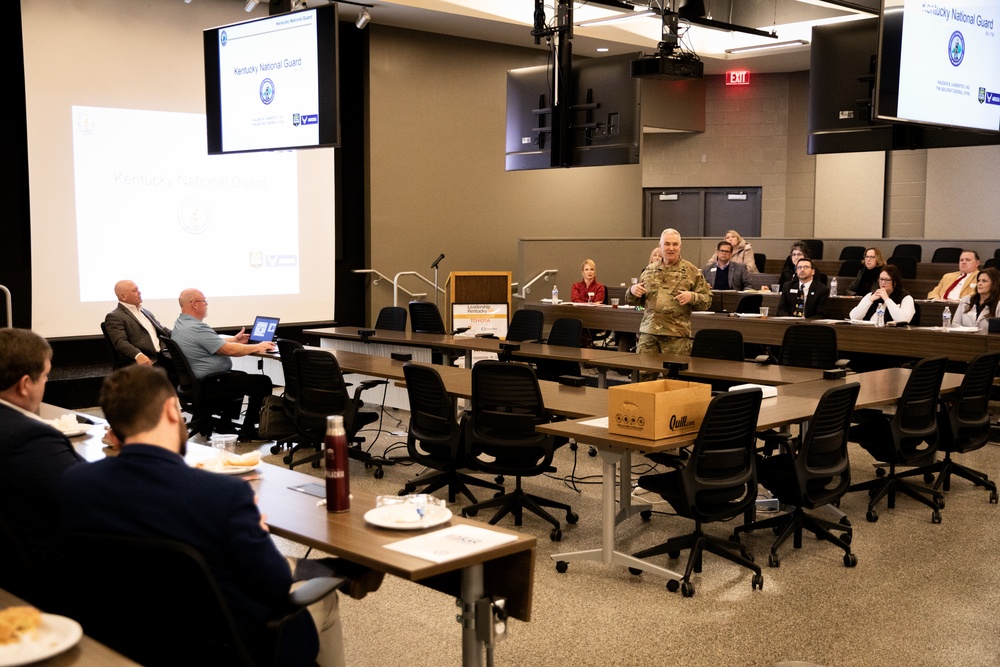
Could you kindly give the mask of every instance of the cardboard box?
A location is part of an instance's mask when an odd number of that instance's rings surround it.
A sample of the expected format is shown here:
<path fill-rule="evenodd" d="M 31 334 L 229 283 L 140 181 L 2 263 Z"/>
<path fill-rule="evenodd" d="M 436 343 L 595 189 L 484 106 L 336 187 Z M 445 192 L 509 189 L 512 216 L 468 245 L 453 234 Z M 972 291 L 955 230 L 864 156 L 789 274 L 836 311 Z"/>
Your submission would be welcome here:
<path fill-rule="evenodd" d="M 711 388 L 709 384 L 672 380 L 657 380 L 612 387 L 608 389 L 609 407 L 609 433 L 625 435 L 648 439 L 660 439 L 698 431 L 711 399 Z"/>

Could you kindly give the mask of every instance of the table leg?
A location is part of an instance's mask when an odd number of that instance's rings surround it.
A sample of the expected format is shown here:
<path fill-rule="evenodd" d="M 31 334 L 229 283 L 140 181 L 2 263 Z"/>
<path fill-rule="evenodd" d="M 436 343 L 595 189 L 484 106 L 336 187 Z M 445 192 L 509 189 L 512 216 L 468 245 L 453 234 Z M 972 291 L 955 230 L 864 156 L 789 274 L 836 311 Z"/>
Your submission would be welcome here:
<path fill-rule="evenodd" d="M 478 600 L 484 596 L 483 564 L 476 564 L 463 569 L 461 573 L 461 599 L 463 613 L 460 618 L 462 622 L 462 667 L 484 667 L 484 646 L 478 635 L 476 624 L 476 607 Z"/>
<path fill-rule="evenodd" d="M 565 562 L 580 561 L 598 561 L 610 565 L 619 565 L 644 571 L 674 579 L 680 579 L 682 575 L 666 568 L 660 567 L 615 550 L 615 529 L 618 522 L 649 506 L 631 506 L 630 499 L 631 488 L 630 477 L 630 452 L 610 448 L 600 447 L 599 452 L 603 462 L 602 507 L 602 548 L 556 554 L 549 556 L 552 560 Z M 622 509 L 616 513 L 615 503 L 616 467 L 621 470 L 621 495 Z"/>
<path fill-rule="evenodd" d="M 605 367 L 601 367 L 597 367 L 598 373 L 598 388 L 607 388 L 607 373 L 608 369 Z"/>

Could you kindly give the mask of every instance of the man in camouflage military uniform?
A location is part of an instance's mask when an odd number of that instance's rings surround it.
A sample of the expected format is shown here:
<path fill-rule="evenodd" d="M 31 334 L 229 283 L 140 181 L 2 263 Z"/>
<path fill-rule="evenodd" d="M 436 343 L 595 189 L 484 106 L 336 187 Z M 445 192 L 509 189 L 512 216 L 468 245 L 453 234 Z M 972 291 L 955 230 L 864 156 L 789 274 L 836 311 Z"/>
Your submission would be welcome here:
<path fill-rule="evenodd" d="M 691 336 L 691 311 L 709 309 L 713 300 L 711 290 L 699 268 L 680 257 L 681 237 L 675 229 L 665 229 L 660 236 L 660 247 L 663 258 L 662 262 L 651 264 L 644 269 L 639 282 L 628 289 L 627 304 L 635 306 L 640 305 L 646 308 L 641 324 L 637 352 L 642 353 L 690 354 L 692 345 Z M 655 379 L 656 373 L 642 375 L 641 380 Z"/>

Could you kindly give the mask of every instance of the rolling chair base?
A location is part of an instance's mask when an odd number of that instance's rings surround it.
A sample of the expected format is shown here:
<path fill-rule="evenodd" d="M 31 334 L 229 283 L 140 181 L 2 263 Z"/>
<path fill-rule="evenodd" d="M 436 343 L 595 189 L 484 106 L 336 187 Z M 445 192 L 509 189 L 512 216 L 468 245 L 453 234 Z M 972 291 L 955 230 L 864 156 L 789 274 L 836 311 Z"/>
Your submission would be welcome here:
<path fill-rule="evenodd" d="M 844 565 L 851 568 L 857 564 L 857 559 L 851 551 L 850 544 L 852 540 L 853 530 L 845 516 L 840 522 L 829 521 L 807 513 L 801 508 L 796 508 L 790 513 L 772 517 L 736 527 L 733 532 L 733 540 L 738 539 L 739 533 L 761 529 L 772 528 L 778 535 L 771 547 L 768 562 L 769 567 L 777 567 L 781 564 L 778 550 L 790 536 L 793 537 L 793 548 L 798 549 L 802 548 L 802 534 L 804 529 L 812 532 L 817 538 L 825 540 L 844 550 Z M 842 533 L 838 536 L 835 532 Z"/>
<path fill-rule="evenodd" d="M 412 478 L 405 483 L 404 487 L 400 492 L 401 496 L 415 491 L 422 486 L 421 493 L 428 494 L 443 488 L 448 487 L 448 503 L 454 503 L 459 492 L 463 495 L 473 504 L 478 504 L 478 500 L 467 486 L 476 486 L 497 491 L 504 491 L 503 486 L 456 471 L 447 472 L 434 471 L 423 473 Z"/>
<path fill-rule="evenodd" d="M 516 476 L 516 488 L 508 493 L 503 494 L 488 500 L 463 508 L 462 516 L 474 516 L 481 510 L 495 507 L 499 509 L 489 521 L 490 525 L 495 525 L 508 514 L 513 514 L 515 526 L 522 526 L 523 510 L 527 510 L 553 525 L 550 537 L 553 541 L 560 541 L 562 536 L 560 524 L 545 508 L 565 510 L 567 523 L 573 524 L 577 522 L 578 518 L 569 505 L 526 493 L 521 489 L 521 478 Z"/>
<path fill-rule="evenodd" d="M 887 498 L 887 508 L 891 509 L 895 508 L 895 501 L 897 492 L 908 496 L 932 509 L 932 523 L 941 523 L 941 517 L 940 511 L 944 506 L 944 499 L 942 494 L 934 489 L 918 486 L 904 480 L 901 475 L 895 474 L 895 465 L 890 465 L 890 470 L 887 476 L 849 486 L 847 493 L 864 490 L 868 490 L 870 498 L 866 519 L 870 522 L 877 522 L 878 514 L 875 508 L 883 498 Z"/>

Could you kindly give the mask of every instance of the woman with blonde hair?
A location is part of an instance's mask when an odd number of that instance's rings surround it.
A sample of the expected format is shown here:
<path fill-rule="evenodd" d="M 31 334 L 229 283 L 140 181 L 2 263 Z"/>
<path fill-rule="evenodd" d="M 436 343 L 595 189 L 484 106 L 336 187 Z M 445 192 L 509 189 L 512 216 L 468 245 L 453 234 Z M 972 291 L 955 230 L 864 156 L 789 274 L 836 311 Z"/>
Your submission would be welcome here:
<path fill-rule="evenodd" d="M 583 261 L 581 267 L 583 280 L 572 285 L 571 301 L 577 303 L 603 303 L 605 298 L 605 286 L 597 282 L 596 277 L 596 265 L 594 261 L 588 258 Z"/>
<path fill-rule="evenodd" d="M 751 244 L 747 241 L 735 230 L 728 230 L 724 238 L 726 242 L 732 245 L 733 251 L 729 261 L 739 263 L 745 265 L 748 273 L 758 273 L 759 269 L 756 265 L 753 250 Z M 706 266 L 714 266 L 717 260 L 717 256 L 714 252 Z"/>

